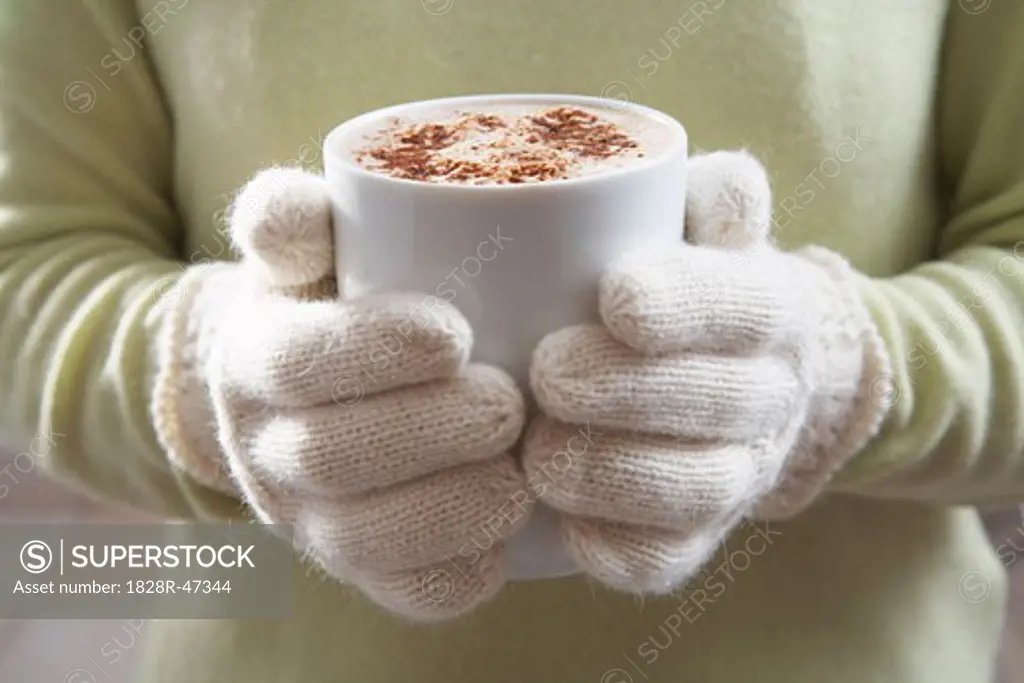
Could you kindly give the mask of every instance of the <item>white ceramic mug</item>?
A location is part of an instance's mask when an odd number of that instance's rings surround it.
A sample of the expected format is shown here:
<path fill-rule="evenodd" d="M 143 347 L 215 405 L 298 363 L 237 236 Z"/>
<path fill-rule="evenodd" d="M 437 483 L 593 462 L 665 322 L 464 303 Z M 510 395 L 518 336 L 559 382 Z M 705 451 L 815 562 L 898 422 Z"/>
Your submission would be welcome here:
<path fill-rule="evenodd" d="M 370 112 L 343 123 L 330 133 L 324 143 L 325 172 L 334 204 L 336 264 L 343 296 L 348 298 L 381 290 L 414 290 L 448 300 L 464 314 L 475 332 L 472 359 L 505 368 L 528 393 L 528 371 L 533 349 L 546 334 L 568 325 L 598 322 L 597 283 L 607 264 L 626 252 L 659 249 L 679 242 L 683 236 L 688 138 L 682 124 L 663 113 L 634 104 L 570 95 L 489 95 L 423 101 Z M 488 113 L 504 106 L 581 106 L 597 112 L 641 117 L 646 125 L 663 127 L 665 146 L 625 166 L 575 178 L 528 184 L 490 185 L 438 184 L 401 179 L 365 169 L 352 159 L 352 151 L 389 119 L 423 117 L 423 113 L 448 109 Z M 506 575 L 513 580 L 557 577 L 577 572 L 562 543 L 556 513 L 539 503 L 525 527 L 506 542 Z"/>

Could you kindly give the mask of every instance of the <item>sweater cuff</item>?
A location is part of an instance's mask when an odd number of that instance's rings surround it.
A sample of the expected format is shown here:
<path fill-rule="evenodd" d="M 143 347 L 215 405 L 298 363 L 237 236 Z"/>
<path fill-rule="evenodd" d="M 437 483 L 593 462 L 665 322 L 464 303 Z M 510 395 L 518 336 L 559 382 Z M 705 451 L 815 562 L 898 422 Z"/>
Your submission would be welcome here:
<path fill-rule="evenodd" d="M 195 314 L 199 297 L 216 288 L 216 280 L 235 266 L 229 264 L 193 265 L 171 282 L 154 309 L 159 318 L 156 328 L 154 356 L 155 376 L 151 397 L 150 409 L 157 437 L 171 464 L 184 471 L 201 484 L 236 497 L 238 493 L 226 469 L 217 437 L 217 425 L 202 366 L 207 353 L 202 317 Z"/>
<path fill-rule="evenodd" d="M 854 270 L 845 259 L 824 248 L 810 247 L 799 251 L 800 255 L 826 276 L 818 278 L 820 322 L 819 346 L 821 353 L 811 370 L 811 379 L 815 388 L 804 427 L 776 486 L 756 507 L 755 516 L 764 519 L 786 519 L 802 511 L 820 494 L 834 474 L 878 433 L 888 412 L 888 402 L 877 400 L 878 383 L 891 375 L 891 362 L 884 342 L 860 294 L 858 284 L 863 277 Z"/>

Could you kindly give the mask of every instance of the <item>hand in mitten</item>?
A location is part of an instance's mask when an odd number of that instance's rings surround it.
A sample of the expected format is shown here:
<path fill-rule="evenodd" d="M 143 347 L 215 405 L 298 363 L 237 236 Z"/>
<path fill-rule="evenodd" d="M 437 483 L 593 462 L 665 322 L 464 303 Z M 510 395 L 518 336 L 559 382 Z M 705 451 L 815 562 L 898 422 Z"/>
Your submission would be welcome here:
<path fill-rule="evenodd" d="M 502 540 L 520 527 L 528 512 L 525 480 L 510 452 L 524 424 L 524 402 L 512 379 L 496 368 L 467 363 L 473 337 L 465 319 L 448 303 L 419 294 L 375 295 L 349 301 L 336 299 L 329 203 L 323 179 L 297 170 L 271 170 L 256 177 L 237 198 L 230 221 L 231 235 L 244 257 L 239 263 L 191 267 L 164 300 L 154 408 L 156 427 L 172 461 L 206 484 L 236 492 L 262 522 L 292 525 L 297 547 L 329 574 L 353 584 L 388 609 L 416 619 L 439 619 L 463 613 L 495 594 L 502 584 Z"/>
<path fill-rule="evenodd" d="M 868 399 L 869 383 L 886 372 L 888 361 L 882 342 L 857 292 L 856 275 L 841 257 L 819 246 L 784 254 L 767 240 L 772 202 L 767 177 L 759 162 L 744 153 L 717 153 L 691 160 L 687 207 L 686 242 L 665 253 L 625 258 L 608 269 L 600 285 L 600 311 L 604 325 L 570 327 L 551 334 L 539 344 L 533 356 L 531 384 L 543 414 L 530 426 L 524 447 L 524 467 L 540 498 L 561 512 L 565 542 L 579 567 L 606 584 L 632 592 L 666 592 L 696 573 L 743 516 L 778 518 L 795 514 L 816 497 L 833 473 L 878 430 L 885 410 Z M 594 435 L 583 454 L 555 462 L 559 449 L 585 423 Z"/>

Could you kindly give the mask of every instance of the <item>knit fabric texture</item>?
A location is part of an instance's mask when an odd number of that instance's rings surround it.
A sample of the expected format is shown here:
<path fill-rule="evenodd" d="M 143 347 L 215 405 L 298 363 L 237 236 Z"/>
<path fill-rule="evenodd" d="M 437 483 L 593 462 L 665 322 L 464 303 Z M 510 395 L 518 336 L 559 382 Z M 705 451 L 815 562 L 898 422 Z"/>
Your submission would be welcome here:
<path fill-rule="evenodd" d="M 745 152 L 720 152 L 691 159 L 686 243 L 673 250 L 625 257 L 608 269 L 601 283 L 600 307 L 604 325 L 574 326 L 548 335 L 534 352 L 531 385 L 545 414 L 530 429 L 523 460 L 530 480 L 545 483 L 538 497 L 564 513 L 564 536 L 579 567 L 601 581 L 630 592 L 668 592 L 696 573 L 739 519 L 751 515 L 775 518 L 794 515 L 815 499 L 831 475 L 876 433 L 885 415 L 885 403 L 870 401 L 868 385 L 889 367 L 883 345 L 855 289 L 850 268 L 839 256 L 818 247 L 791 254 L 778 251 L 768 239 L 772 195 L 764 168 Z M 599 433 L 582 456 L 560 466 L 552 460 L 579 424 Z M 544 478 L 542 473 L 553 469 L 560 475 Z"/>
<path fill-rule="evenodd" d="M 332 286 L 329 200 L 321 178 L 291 169 L 272 169 L 255 177 L 236 200 L 231 219 L 232 238 L 244 257 L 236 264 L 192 268 L 165 297 L 160 308 L 164 314 L 153 411 L 158 432 L 173 462 L 212 487 L 236 489 L 261 522 L 293 525 L 296 547 L 330 575 L 353 584 L 378 603 L 408 618 L 429 621 L 461 614 L 494 595 L 502 585 L 502 540 L 519 529 L 528 517 L 524 478 L 510 451 L 524 424 L 524 402 L 512 379 L 496 368 L 467 363 L 473 338 L 467 322 L 453 307 L 416 293 L 376 295 L 349 301 L 335 299 Z M 512 500 L 524 508 L 515 519 L 503 514 Z M 439 571 L 450 580 L 454 562 L 459 579 L 438 582 Z M 473 553 L 459 552 L 472 543 Z"/>

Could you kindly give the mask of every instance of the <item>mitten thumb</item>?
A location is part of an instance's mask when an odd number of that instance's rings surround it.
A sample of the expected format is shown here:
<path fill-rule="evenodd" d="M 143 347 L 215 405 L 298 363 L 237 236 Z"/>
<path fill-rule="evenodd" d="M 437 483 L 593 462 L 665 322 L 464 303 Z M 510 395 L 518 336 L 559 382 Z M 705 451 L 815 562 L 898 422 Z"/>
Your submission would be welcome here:
<path fill-rule="evenodd" d="M 771 225 L 772 201 L 770 184 L 766 170 L 758 160 L 746 151 L 720 151 L 691 158 L 688 175 L 685 240 L 696 245 L 741 250 L 754 249 L 768 239 Z"/>
<path fill-rule="evenodd" d="M 330 196 L 324 178 L 297 168 L 275 167 L 260 172 L 237 195 L 229 215 L 230 237 L 243 258 L 243 266 L 262 284 L 284 295 L 305 299 L 323 299 L 336 297 L 337 292 L 334 259 Z"/>

